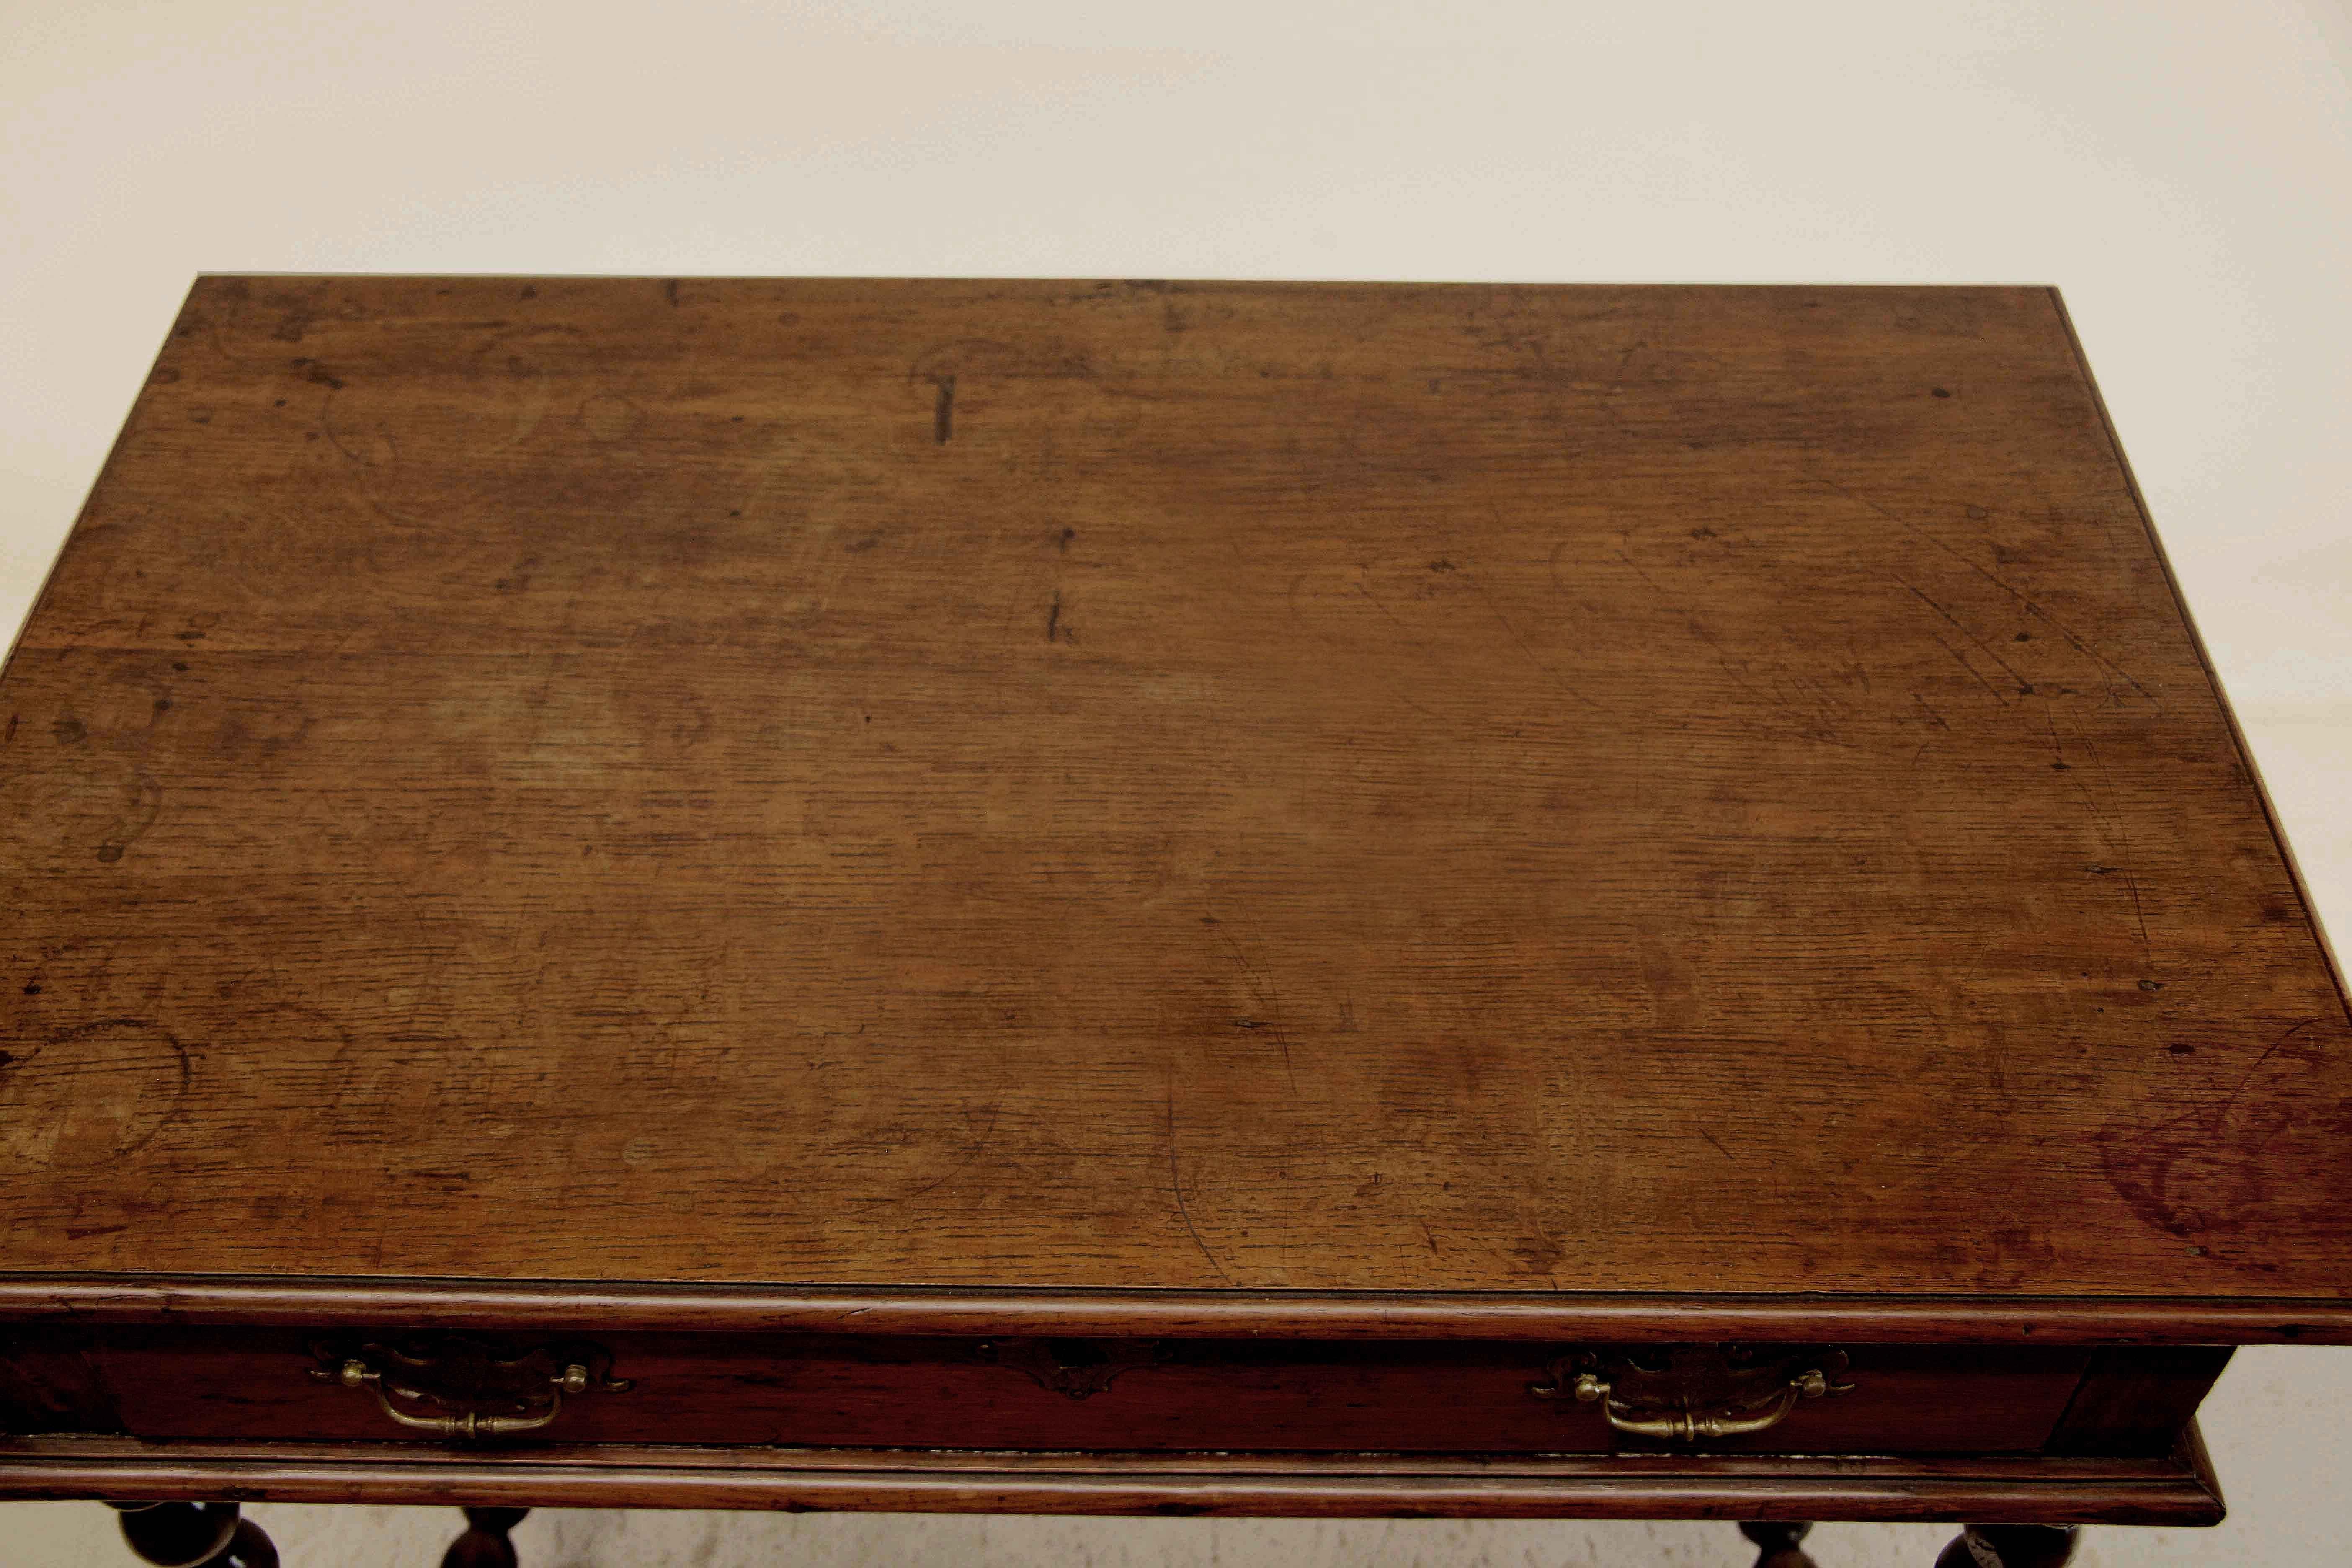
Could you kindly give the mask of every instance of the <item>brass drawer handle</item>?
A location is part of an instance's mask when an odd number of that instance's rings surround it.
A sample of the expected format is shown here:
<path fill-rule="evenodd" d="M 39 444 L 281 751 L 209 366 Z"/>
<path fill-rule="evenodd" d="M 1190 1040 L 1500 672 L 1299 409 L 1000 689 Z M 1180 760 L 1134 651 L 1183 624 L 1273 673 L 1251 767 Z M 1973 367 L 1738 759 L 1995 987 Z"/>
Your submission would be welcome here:
<path fill-rule="evenodd" d="M 392 1402 L 394 1392 L 411 1400 L 425 1397 L 421 1391 L 384 1384 L 383 1373 L 356 1359 L 349 1359 L 339 1369 L 338 1381 L 346 1388 L 372 1385 L 383 1413 L 399 1425 L 443 1436 L 465 1438 L 509 1435 L 548 1426 L 561 1412 L 562 1392 L 583 1393 L 588 1386 L 586 1368 L 576 1364 L 569 1366 L 551 1381 L 546 1409 L 532 1415 L 484 1415 L 469 1410 L 457 1415 L 442 1417 L 424 1416 L 404 1412 Z"/>
<path fill-rule="evenodd" d="M 467 1439 L 509 1436 L 545 1428 L 562 1414 L 564 1394 L 626 1392 L 631 1382 L 600 1375 L 611 1358 L 593 1347 L 541 1348 L 515 1354 L 461 1335 L 404 1341 L 396 1348 L 372 1342 L 340 1351 L 325 1344 L 313 1348 L 321 1364 L 310 1375 L 350 1388 L 370 1388 L 384 1415 L 401 1426 L 448 1438 Z M 451 1415 L 428 1415 L 415 1407 L 431 1404 L 453 1410 Z"/>
<path fill-rule="evenodd" d="M 1748 1436 L 1769 1429 L 1786 1418 L 1800 1401 L 1849 1393 L 1854 1385 L 1835 1381 L 1848 1360 L 1842 1352 L 1814 1352 L 1762 1362 L 1735 1347 L 1672 1347 L 1660 1366 L 1627 1354 L 1607 1359 L 1591 1352 L 1551 1362 L 1551 1381 L 1528 1386 L 1537 1398 L 1600 1405 L 1612 1428 L 1640 1436 L 1686 1442 Z"/>
<path fill-rule="evenodd" d="M 1631 1415 L 1613 1400 L 1612 1385 L 1591 1372 L 1579 1375 L 1572 1385 L 1573 1398 L 1581 1403 L 1600 1402 L 1609 1424 L 1615 1429 L 1635 1435 L 1686 1441 L 1751 1435 L 1769 1428 L 1786 1417 L 1801 1397 L 1811 1398 L 1850 1390 L 1852 1384 L 1832 1387 L 1824 1373 L 1813 1368 L 1799 1375 L 1765 1407 L 1742 1414 L 1720 1410 L 1703 1412 L 1685 1410 L 1648 1417 Z"/>

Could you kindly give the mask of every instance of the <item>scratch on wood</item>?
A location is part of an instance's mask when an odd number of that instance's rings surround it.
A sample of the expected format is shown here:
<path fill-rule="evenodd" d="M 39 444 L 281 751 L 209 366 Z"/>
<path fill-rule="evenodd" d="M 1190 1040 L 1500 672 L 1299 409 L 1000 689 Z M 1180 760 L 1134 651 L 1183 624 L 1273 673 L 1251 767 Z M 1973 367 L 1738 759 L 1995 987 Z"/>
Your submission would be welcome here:
<path fill-rule="evenodd" d="M 1930 632 L 1931 639 L 1987 690 L 1998 703 L 2007 707 L 2009 700 L 1977 670 L 1962 653 L 1945 641 L 1939 635 Z"/>
<path fill-rule="evenodd" d="M 1471 586 L 1529 664 L 1547 678 L 1562 694 L 1598 711 L 1601 705 L 1566 679 L 1561 674 L 1541 659 L 1520 631 L 1504 614 L 1501 608 L 1476 574 L 1463 571 L 1462 579 Z M 1462 571 L 1448 559 L 1433 563 L 1433 570 Z M 1495 519 L 1499 529 L 1501 521 L 1498 513 Z"/>
<path fill-rule="evenodd" d="M 1249 963 L 1243 948 L 1230 933 L 1220 931 L 1255 998 L 1268 1015 L 1267 1025 L 1272 1030 L 1282 1058 L 1286 1079 L 1294 1097 L 1299 1092 L 1290 1046 L 1283 1022 L 1279 995 L 1270 973 L 1261 977 Z M 1251 1029 L 1260 1026 L 1255 1020 L 1244 1020 L 1242 1026 Z"/>
<path fill-rule="evenodd" d="M 1846 499 L 1865 507 L 1902 527 L 1980 576 L 2018 602 L 2027 612 L 2052 626 L 2076 650 L 2123 680 L 2162 710 L 2161 701 L 2133 676 L 2101 653 L 2022 593 L 1920 525 L 1835 483 L 1816 470 L 1807 468 L 1809 476 Z"/>
<path fill-rule="evenodd" d="M 2217 1128 L 2239 1097 L 2273 1057 L 2300 1032 L 2311 1026 L 2311 1020 L 2305 1020 L 2292 1026 L 2265 1049 L 2240 1080 L 2222 1100 L 2212 1108 Z"/>
<path fill-rule="evenodd" d="M 1738 1163 L 1736 1157 L 1716 1139 L 1712 1133 L 1703 1128 L 1699 1130 L 1701 1137 L 1712 1147 L 1727 1160 L 1736 1164 Z"/>
<path fill-rule="evenodd" d="M 1617 549 L 1616 557 L 1651 590 L 1659 602 L 1684 618 L 1689 634 L 1707 647 L 1727 677 L 1748 698 L 1759 712 L 1778 707 L 1771 698 L 1749 681 L 1743 665 L 1736 663 L 1717 637 L 1699 619 L 1694 608 L 1686 603 L 1677 603 L 1651 574 L 1635 561 L 1626 548 Z M 1630 545 L 1633 531 L 1627 529 L 1622 536 Z M 1554 552 L 1555 568 L 1558 552 Z"/>
<path fill-rule="evenodd" d="M 873 1206 L 889 1206 L 914 1202 L 927 1195 L 963 1173 L 977 1162 L 992 1137 L 1002 1105 L 1002 1096 L 990 1101 L 985 1121 L 969 1147 L 949 1170 L 928 1183 L 897 1196 L 870 1201 Z"/>
<path fill-rule="evenodd" d="M 2078 778 L 2072 781 L 2104 833 L 2111 831 L 2121 850 L 2120 864 L 2111 869 L 2121 871 L 2133 903 L 2145 963 L 2153 967 L 2154 958 L 2141 896 L 2131 865 L 2134 857 L 2127 828 L 2121 817 L 2111 815 L 2103 808 L 2088 785 Z M 2104 784 L 2105 777 L 2103 761 L 2090 735 L 2078 730 L 2078 737 Z M 2055 758 L 2054 767 L 2065 768 L 2063 751 L 2053 715 L 2044 710 Z"/>
<path fill-rule="evenodd" d="M 2035 687 L 2024 679 L 1984 641 L 1943 606 L 1906 580 L 1896 576 L 1895 581 L 1949 624 L 1982 651 L 2015 682 L 2020 695 L 2033 695 Z"/>
<path fill-rule="evenodd" d="M 940 445 L 949 444 L 952 434 L 952 418 L 956 377 L 950 374 L 938 377 L 934 416 L 934 429 L 935 442 Z"/>
<path fill-rule="evenodd" d="M 1409 629 L 1360 581 L 1354 586 L 1357 593 L 1393 626 L 1406 642 L 1426 657 L 1426 651 L 1412 638 Z M 1444 716 L 1405 694 L 1398 683 L 1385 683 L 1388 695 L 1412 710 L 1432 720 L 1443 720 Z M 1294 579 L 1291 587 L 1290 602 L 1293 613 L 1297 614 L 1298 579 Z"/>
<path fill-rule="evenodd" d="M 1165 1102 L 1167 1135 L 1166 1142 L 1171 1187 L 1182 1224 L 1202 1254 L 1228 1286 L 1234 1283 L 1231 1276 L 1207 1245 L 1192 1216 L 1184 1195 L 1180 1171 L 1175 1124 L 1173 1082 L 1168 1088 Z"/>

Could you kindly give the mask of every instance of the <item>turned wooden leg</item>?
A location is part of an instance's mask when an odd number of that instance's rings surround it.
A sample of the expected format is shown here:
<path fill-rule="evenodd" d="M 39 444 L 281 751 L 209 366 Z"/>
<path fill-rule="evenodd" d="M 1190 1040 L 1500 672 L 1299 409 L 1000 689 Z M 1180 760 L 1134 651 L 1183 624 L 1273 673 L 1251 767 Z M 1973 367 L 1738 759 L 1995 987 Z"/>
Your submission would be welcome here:
<path fill-rule="evenodd" d="M 1967 1525 L 1961 1536 L 1947 1546 L 1937 1559 L 1937 1568 L 2061 1568 L 2072 1559 L 2078 1542 L 2078 1526 Z"/>
<path fill-rule="evenodd" d="M 463 1510 L 469 1527 L 453 1542 L 443 1558 L 443 1568 L 516 1568 L 517 1557 L 508 1534 L 530 1511 L 520 1508 L 469 1508 Z"/>
<path fill-rule="evenodd" d="M 253 1521 L 241 1518 L 239 1505 L 233 1502 L 109 1503 L 121 1514 L 121 1529 L 126 1542 L 142 1561 L 162 1568 L 278 1568 L 278 1552 L 267 1534 Z"/>
<path fill-rule="evenodd" d="M 1755 1568 L 1816 1568 L 1813 1560 L 1798 1545 L 1813 1527 L 1809 1522 L 1742 1522 L 1739 1527 L 1743 1536 L 1761 1549 Z"/>

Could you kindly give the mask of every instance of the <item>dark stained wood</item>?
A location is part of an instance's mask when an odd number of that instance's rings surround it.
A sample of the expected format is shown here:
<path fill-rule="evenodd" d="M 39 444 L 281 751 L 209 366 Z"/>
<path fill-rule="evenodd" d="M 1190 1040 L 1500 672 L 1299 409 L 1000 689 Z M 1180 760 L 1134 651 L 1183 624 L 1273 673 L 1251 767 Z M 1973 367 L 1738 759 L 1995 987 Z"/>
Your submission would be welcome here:
<path fill-rule="evenodd" d="M 1597 1407 L 1534 1396 L 1558 1348 L 1486 1343 L 1171 1342 L 1126 1348 L 1112 1341 L 1019 1355 L 1016 1343 L 900 1337 L 607 1335 L 598 1342 L 625 1392 L 576 1394 L 531 1442 L 740 1444 L 924 1448 L 1169 1451 L 1670 1452 L 1683 1446 L 1614 1433 Z M 1771 1431 L 1706 1444 L 1708 1452 L 1905 1453 L 2031 1452 L 2042 1447 L 2075 1391 L 2088 1357 L 2069 1348 L 1848 1346 L 1850 1394 L 1801 1403 Z M 442 1442 L 393 1425 L 371 1392 L 320 1381 L 306 1339 L 289 1331 L 171 1330 L 120 1332 L 95 1357 L 113 1396 L 111 1430 L 144 1438 Z M 1033 1370 L 1054 1358 L 1124 1368 L 1070 1392 Z"/>
<path fill-rule="evenodd" d="M 1742 1522 L 1740 1529 L 1745 1537 L 1761 1549 L 1754 1568 L 1819 1568 L 1812 1558 L 1801 1549 L 1801 1543 L 1812 1528 L 1809 1522 Z"/>
<path fill-rule="evenodd" d="M 810 281 L 213 278 L 198 283 L 0 683 L 1 1163 L 6 1269 L 1037 1288 L 2145 1297 L 2281 1303 L 2352 1295 L 2352 1037 L 2344 1000 L 2050 292 L 2032 289 L 1699 289 Z"/>
<path fill-rule="evenodd" d="M 126 1543 L 142 1561 L 167 1568 L 194 1568 L 207 1563 L 229 1545 L 240 1519 L 239 1504 L 232 1502 L 157 1502 L 121 1507 L 121 1529 Z"/>
<path fill-rule="evenodd" d="M 0 1321 L 377 1328 L 381 1327 L 750 1332 L 857 1332 L 869 1334 L 1407 1339 L 1553 1342 L 1622 1341 L 1662 1342 L 1868 1341 L 1887 1343 L 2352 1343 L 2352 1300 L 2264 1302 L 2182 1299 L 2106 1300 L 2036 1297 L 1654 1296 L 1490 1293 L 1245 1291 L 1050 1291 L 902 1288 L 885 1289 L 515 1283 L 457 1279 L 247 1279 L 121 1276 L 0 1278 Z"/>
<path fill-rule="evenodd" d="M 2095 1352 L 2081 1384 L 2046 1446 L 2051 1453 L 2157 1454 L 2169 1451 L 2193 1419 L 2198 1407 L 2233 1354 L 2231 1347 L 2180 1347 L 2107 1349 Z"/>
<path fill-rule="evenodd" d="M 85 1331 L 70 1328 L 0 1334 L 0 1433 L 25 1434 L 61 1431 L 123 1431 L 119 1412 L 89 1352 L 93 1341 Z"/>
<path fill-rule="evenodd" d="M 279 1568 L 279 1559 L 273 1541 L 258 1524 L 249 1519 L 242 1519 L 227 1550 L 205 1568 Z"/>
<path fill-rule="evenodd" d="M 1937 1568 L 2062 1568 L 2073 1559 L 2080 1533 L 2074 1527 L 2029 1524 L 1973 1524 L 1945 1548 L 1937 1560 Z"/>
<path fill-rule="evenodd" d="M 445 1554 L 441 1568 L 517 1568 L 517 1555 L 509 1534 L 530 1510 L 520 1508 L 466 1508 L 467 1529 L 454 1541 Z"/>
<path fill-rule="evenodd" d="M 2222 1501 L 2221 1490 L 2199 1425 L 2192 1419 L 2177 1442 L 2171 1456 L 2176 1461 L 2186 1465 L 2202 1488 L 2212 1497 L 2217 1511 L 2217 1520 Z"/>
<path fill-rule="evenodd" d="M 1589 1456 L 1492 1461 L 1467 1458 L 894 1454 L 881 1466 L 873 1451 L 597 1447 L 434 1457 L 353 1446 L 226 1446 L 47 1438 L 0 1443 L 0 1498 L 75 1498 L 128 1491 L 156 1497 L 231 1495 L 250 1500 L 532 1506 L 657 1507 L 1327 1516 L 1958 1521 L 1993 1516 L 2015 1521 L 2209 1525 L 2221 1519 L 2220 1499 L 2184 1458 L 2118 1459 Z"/>
<path fill-rule="evenodd" d="M 238 1502 L 187 1502 L 112 1503 L 121 1512 L 121 1526 L 126 1542 L 142 1562 L 165 1568 L 278 1568 L 275 1545 L 258 1524 L 242 1517 Z"/>

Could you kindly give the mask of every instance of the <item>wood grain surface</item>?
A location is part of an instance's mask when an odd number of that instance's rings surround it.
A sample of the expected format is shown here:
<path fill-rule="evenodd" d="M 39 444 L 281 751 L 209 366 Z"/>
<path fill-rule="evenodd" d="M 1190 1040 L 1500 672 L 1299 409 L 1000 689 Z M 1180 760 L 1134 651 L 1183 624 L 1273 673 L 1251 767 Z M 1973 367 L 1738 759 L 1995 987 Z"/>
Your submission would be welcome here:
<path fill-rule="evenodd" d="M 2331 1299 L 2352 1295 L 2352 1060 L 2346 1005 L 2052 293 L 2039 289 L 1672 289 L 209 277 L 197 284 L 0 682 L 0 1269 L 989 1287 Z"/>

